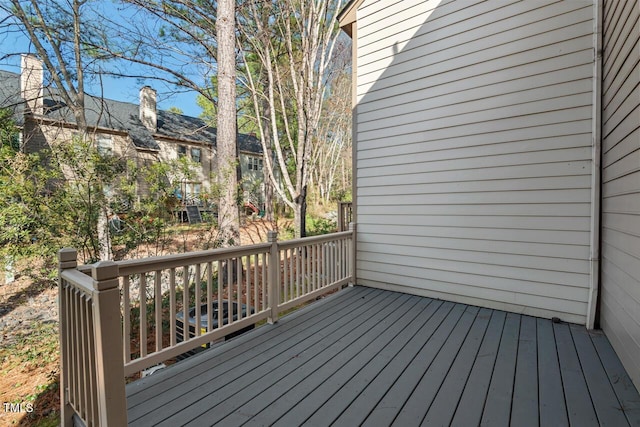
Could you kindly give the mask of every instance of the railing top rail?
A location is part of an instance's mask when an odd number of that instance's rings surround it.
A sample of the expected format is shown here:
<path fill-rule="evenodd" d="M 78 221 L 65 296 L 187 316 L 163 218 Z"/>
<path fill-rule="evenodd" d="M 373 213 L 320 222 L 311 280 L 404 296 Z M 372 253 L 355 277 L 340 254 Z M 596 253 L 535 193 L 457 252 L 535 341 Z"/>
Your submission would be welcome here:
<path fill-rule="evenodd" d="M 338 232 L 314 236 L 295 239 L 284 241 L 279 241 L 278 244 L 281 249 L 289 249 L 295 247 L 328 242 L 352 236 L 353 232 L 351 231 L 345 231 L 341 232 Z"/>
<path fill-rule="evenodd" d="M 95 290 L 94 287 L 94 282 L 93 278 L 77 270 L 73 269 L 70 269 L 61 271 L 60 275 L 62 279 L 68 282 L 89 296 L 91 296 Z"/>
<path fill-rule="evenodd" d="M 226 248 L 219 248 L 210 250 L 175 254 L 128 260 L 117 261 L 120 276 L 125 276 L 178 267 L 193 264 L 210 262 L 266 252 L 269 250 L 271 243 L 260 243 L 258 244 L 241 246 Z M 277 242 L 280 249 L 289 249 L 301 246 L 324 243 L 352 236 L 352 231 L 344 231 Z M 83 276 L 87 277 L 91 270 L 92 265 L 84 265 L 77 268 L 77 272 L 84 273 Z"/>
<path fill-rule="evenodd" d="M 193 264 L 225 260 L 230 258 L 256 254 L 266 252 L 270 247 L 269 243 L 258 244 L 225 248 L 219 248 L 210 250 L 168 255 L 137 259 L 118 261 L 119 271 L 120 276 L 124 276 L 152 271 L 160 270 Z"/>

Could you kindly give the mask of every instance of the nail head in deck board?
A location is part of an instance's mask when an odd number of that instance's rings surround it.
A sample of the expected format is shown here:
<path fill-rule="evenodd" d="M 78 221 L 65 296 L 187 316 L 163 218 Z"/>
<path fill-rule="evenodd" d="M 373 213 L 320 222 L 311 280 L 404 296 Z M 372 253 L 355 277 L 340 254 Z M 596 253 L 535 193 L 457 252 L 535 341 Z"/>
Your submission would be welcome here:
<path fill-rule="evenodd" d="M 515 378 L 511 416 L 511 425 L 518 426 L 538 426 L 538 372 L 536 326 L 536 319 L 529 316 L 522 316 L 521 320 Z"/>
<path fill-rule="evenodd" d="M 454 307 L 454 303 L 438 301 L 438 308 L 434 315 L 430 318 L 401 352 L 384 369 L 352 402 L 346 402 L 348 406 L 333 423 L 336 427 L 350 427 L 361 424 L 395 382 L 401 375 L 404 370 L 425 345 Z"/>
<path fill-rule="evenodd" d="M 571 425 L 586 426 L 597 426 L 598 422 L 582 371 L 568 325 L 561 323 L 554 323 L 553 327 L 555 335 L 559 361 L 568 415 Z"/>
<path fill-rule="evenodd" d="M 608 340 L 602 331 L 599 330 L 595 331 L 589 331 L 592 341 L 607 374 L 610 382 L 619 401 L 626 417 L 630 425 L 636 426 L 640 426 L 640 396 L 637 390 Z"/>
<path fill-rule="evenodd" d="M 319 333 L 311 340 L 309 345 L 289 351 L 284 357 L 270 360 L 266 363 L 256 367 L 247 372 L 243 372 L 235 375 L 232 380 L 225 380 L 225 385 L 218 389 L 208 384 L 199 387 L 195 396 L 196 402 L 181 413 L 173 414 L 158 425 L 172 426 L 177 424 L 186 425 L 200 425 L 203 419 L 208 423 L 212 419 L 219 420 L 237 408 L 240 404 L 239 399 L 231 397 L 241 392 L 242 398 L 246 401 L 258 395 L 274 383 L 310 359 L 321 357 L 329 360 L 352 342 L 360 336 L 367 333 L 367 320 L 376 322 L 383 319 L 399 306 L 408 297 L 405 293 L 392 296 L 386 296 L 381 303 L 381 308 L 373 307 L 369 310 L 370 314 L 365 313 L 361 316 L 357 316 L 356 320 L 332 329 L 334 332 L 323 337 Z M 216 390 L 216 394 L 211 394 L 212 390 Z"/>
<path fill-rule="evenodd" d="M 539 403 L 540 425 L 543 426 L 551 425 L 562 426 L 568 426 L 569 424 L 565 402 L 558 358 L 553 329 L 551 320 L 545 319 L 537 319 L 538 361 Z"/>
<path fill-rule="evenodd" d="M 312 424 L 322 422 L 335 423 L 336 419 L 346 410 L 357 406 L 354 397 L 360 397 L 365 390 L 377 387 L 376 380 L 386 375 L 388 371 L 392 371 L 393 364 L 406 366 L 407 362 L 398 360 L 404 352 L 415 355 L 423 343 L 424 336 L 419 333 L 425 329 L 433 331 L 427 325 L 435 316 L 443 301 L 431 300 L 427 306 L 423 307 L 423 311 L 408 324 L 406 328 L 365 366 L 341 388 L 332 394 L 330 398 L 310 417 L 304 421 Z M 370 407 L 366 409 L 361 409 L 360 412 L 365 414 L 370 411 Z M 351 426 L 358 424 L 352 421 L 347 424 Z M 392 376 L 397 379 L 397 373 Z M 421 342 L 420 346 L 415 342 Z M 378 401 L 374 400 L 373 405 Z"/>
<path fill-rule="evenodd" d="M 461 304 L 456 304 L 435 332 L 425 344 L 420 351 L 403 372 L 396 381 L 387 391 L 385 395 L 363 423 L 364 426 L 390 425 L 393 421 L 405 402 L 409 397 L 421 377 L 424 370 L 428 368 L 440 349 L 445 343 L 460 318 L 463 314 L 466 307 Z"/>
<path fill-rule="evenodd" d="M 506 319 L 495 365 L 488 394 L 483 412 L 481 423 L 484 425 L 499 425 L 504 426 L 509 424 L 515 370 L 520 322 L 521 316 L 513 313 L 507 313 Z"/>
<path fill-rule="evenodd" d="M 477 315 L 471 328 L 465 339 L 463 344 L 448 372 L 421 425 L 429 426 L 436 425 L 450 425 L 474 362 L 477 358 L 478 352 L 490 321 L 492 310 L 484 308 Z"/>
<path fill-rule="evenodd" d="M 627 425 L 627 420 L 621 410 L 621 405 L 614 393 L 605 371 L 592 343 L 588 333 L 584 327 L 571 324 L 570 329 L 582 369 L 589 373 L 585 378 L 598 419 L 601 426 L 623 426 Z"/>
<path fill-rule="evenodd" d="M 470 374 L 459 402 L 457 410 L 451 423 L 452 426 L 466 427 L 480 424 L 482 413 L 494 368 L 506 316 L 506 312 L 502 311 L 493 311 L 492 317 Z"/>
<path fill-rule="evenodd" d="M 225 351 L 215 355 L 215 362 L 201 363 L 201 358 L 207 360 L 212 359 L 212 355 L 203 356 L 204 352 L 171 367 L 171 372 L 165 370 L 130 385 L 127 390 L 133 389 L 135 392 L 129 402 L 129 420 L 133 420 L 179 398 L 190 381 L 200 382 L 210 380 L 216 372 L 224 370 L 220 367 L 225 363 L 225 369 L 229 370 L 242 365 L 256 356 L 256 349 L 260 350 L 257 361 L 266 360 L 274 353 L 270 350 L 283 351 L 287 343 L 298 343 L 313 334 L 311 327 L 315 325 L 319 327 L 332 325 L 346 320 L 345 311 L 358 313 L 360 309 L 366 309 L 376 300 L 370 297 L 375 294 L 380 295 L 380 291 L 362 292 L 363 288 L 353 291 L 349 288 L 340 298 L 329 297 L 317 303 L 324 310 L 317 310 L 311 315 L 302 317 L 293 312 L 286 324 L 280 324 L 258 329 L 249 342 L 246 335 L 237 338 L 225 345 Z M 138 382 L 146 385 L 146 389 L 133 388 Z"/>

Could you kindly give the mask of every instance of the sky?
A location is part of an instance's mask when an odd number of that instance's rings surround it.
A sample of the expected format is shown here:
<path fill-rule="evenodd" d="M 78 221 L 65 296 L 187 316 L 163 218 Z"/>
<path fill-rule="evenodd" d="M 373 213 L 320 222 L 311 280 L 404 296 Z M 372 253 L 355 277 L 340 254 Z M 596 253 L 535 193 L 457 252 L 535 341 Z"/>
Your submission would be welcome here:
<path fill-rule="evenodd" d="M 153 87 L 158 93 L 158 108 L 164 110 L 174 107 L 180 108 L 185 115 L 197 117 L 202 113 L 202 109 L 196 104 L 196 92 L 178 93 L 169 93 L 177 91 L 165 87 L 162 83 L 149 79 L 117 78 L 104 75 L 102 83 L 104 90 L 104 98 L 139 104 L 139 89 L 146 85 Z M 0 38 L 0 59 L 10 53 L 35 53 L 35 48 L 31 46 L 28 38 L 21 34 L 14 34 L 10 35 L 2 34 Z M 20 74 L 20 55 L 13 55 L 0 60 L 0 69 Z M 99 85 L 88 85 L 85 90 L 88 94 L 99 96 L 102 92 Z M 141 75 L 146 74 L 143 67 L 131 63 L 128 68 L 134 73 Z M 0 10 L 0 22 L 4 17 Z M 184 88 L 178 90 L 184 92 Z"/>

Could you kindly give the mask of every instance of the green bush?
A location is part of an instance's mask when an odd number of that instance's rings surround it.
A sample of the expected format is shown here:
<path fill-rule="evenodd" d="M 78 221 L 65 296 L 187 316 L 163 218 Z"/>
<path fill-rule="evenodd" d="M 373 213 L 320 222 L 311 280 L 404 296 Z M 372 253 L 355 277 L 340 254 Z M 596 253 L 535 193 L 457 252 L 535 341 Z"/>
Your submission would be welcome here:
<path fill-rule="evenodd" d="M 337 231 L 337 223 L 331 219 L 321 218 L 315 218 L 307 216 L 306 220 L 307 224 L 307 236 L 311 236 L 320 235 L 331 233 Z"/>

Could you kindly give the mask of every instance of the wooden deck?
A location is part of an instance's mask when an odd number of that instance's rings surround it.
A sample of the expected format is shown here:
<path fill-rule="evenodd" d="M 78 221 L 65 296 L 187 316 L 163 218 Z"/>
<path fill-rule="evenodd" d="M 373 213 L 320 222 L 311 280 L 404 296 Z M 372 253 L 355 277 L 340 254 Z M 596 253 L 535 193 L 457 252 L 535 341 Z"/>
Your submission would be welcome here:
<path fill-rule="evenodd" d="M 584 327 L 448 302 L 361 287 L 349 288 L 282 319 L 278 324 L 265 326 L 129 385 L 127 389 L 129 425 L 137 426 L 219 425 L 338 426 L 485 425 L 549 426 L 640 425 L 640 398 L 605 336 L 600 332 L 587 332 Z"/>

